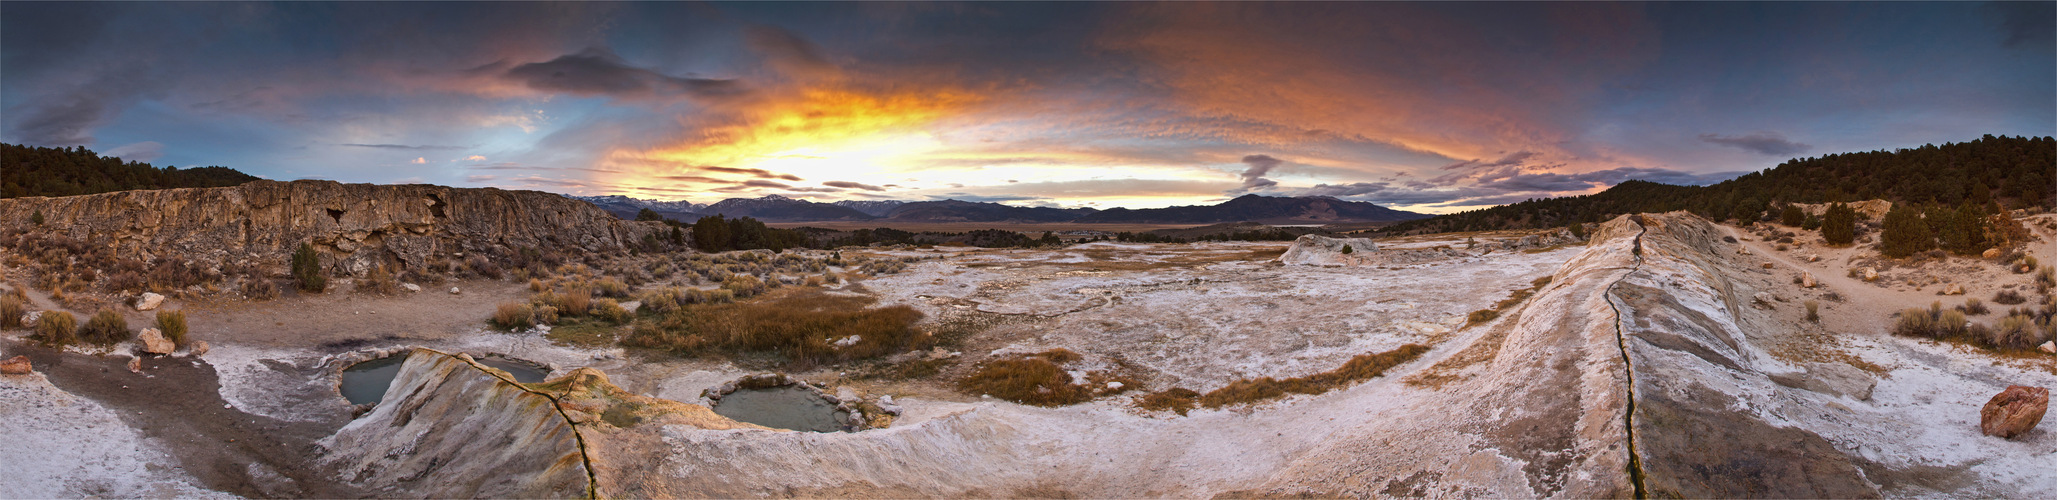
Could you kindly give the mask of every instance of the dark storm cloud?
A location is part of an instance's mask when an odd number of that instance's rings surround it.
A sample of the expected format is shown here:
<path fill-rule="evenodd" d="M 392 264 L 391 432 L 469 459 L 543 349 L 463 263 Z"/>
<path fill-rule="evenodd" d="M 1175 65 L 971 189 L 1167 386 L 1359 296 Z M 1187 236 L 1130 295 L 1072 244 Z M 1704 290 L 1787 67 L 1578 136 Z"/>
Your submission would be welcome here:
<path fill-rule="evenodd" d="M 1268 155 L 1256 154 L 1244 156 L 1241 161 L 1249 166 L 1240 176 L 1243 180 L 1241 185 L 1235 191 L 1244 192 L 1276 186 L 1278 182 L 1264 178 L 1273 169 L 1284 162 Z"/>
<path fill-rule="evenodd" d="M 741 186 L 747 187 L 766 188 L 793 189 L 793 186 L 787 184 L 765 180 L 750 180 L 742 183 Z"/>
<path fill-rule="evenodd" d="M 629 99 L 658 98 L 682 95 L 700 98 L 716 98 L 732 96 L 743 92 L 742 87 L 733 80 L 676 77 L 629 65 L 609 50 L 602 48 L 590 48 L 578 53 L 559 57 L 549 61 L 517 65 L 505 70 L 502 76 L 539 91 L 568 93 L 585 96 L 604 96 Z M 503 61 L 471 70 L 475 72 L 491 72 L 509 64 Z"/>
<path fill-rule="evenodd" d="M 1747 135 L 1737 136 L 1728 136 L 1716 134 L 1701 134 L 1698 139 L 1709 143 L 1739 148 L 1769 156 L 1786 156 L 1795 155 L 1809 150 L 1812 146 L 1788 140 L 1781 134 L 1774 132 L 1758 132 Z"/>
<path fill-rule="evenodd" d="M 95 130 L 131 104 L 161 90 L 161 85 L 146 77 L 147 67 L 138 66 L 105 70 L 87 83 L 59 91 L 58 95 L 13 106 L 7 111 L 6 136 L 10 141 L 33 145 L 60 146 L 93 144 Z"/>
<path fill-rule="evenodd" d="M 884 191 L 885 187 L 854 182 L 844 181 L 829 181 L 821 183 L 826 186 L 851 189 L 860 189 L 868 191 Z"/>

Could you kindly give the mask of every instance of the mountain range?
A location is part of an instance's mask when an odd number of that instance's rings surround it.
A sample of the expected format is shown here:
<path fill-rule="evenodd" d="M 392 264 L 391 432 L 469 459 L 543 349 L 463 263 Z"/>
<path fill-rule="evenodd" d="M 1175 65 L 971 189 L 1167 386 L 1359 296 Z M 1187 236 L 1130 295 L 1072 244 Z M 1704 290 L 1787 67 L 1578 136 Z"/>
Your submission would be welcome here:
<path fill-rule="evenodd" d="M 575 197 L 629 220 L 647 208 L 667 218 L 688 222 L 706 216 L 750 217 L 770 222 L 797 222 L 882 220 L 904 222 L 1046 222 L 1203 224 L 1247 221 L 1274 224 L 1324 224 L 1344 222 L 1395 222 L 1429 217 L 1428 215 L 1391 209 L 1370 203 L 1346 201 L 1330 197 L 1272 197 L 1249 194 L 1219 204 L 1146 209 L 1115 208 L 1104 210 L 1089 208 L 1023 207 L 996 203 L 953 200 L 925 201 L 843 201 L 823 203 L 772 195 L 756 198 L 733 198 L 710 204 L 645 200 L 620 196 Z"/>

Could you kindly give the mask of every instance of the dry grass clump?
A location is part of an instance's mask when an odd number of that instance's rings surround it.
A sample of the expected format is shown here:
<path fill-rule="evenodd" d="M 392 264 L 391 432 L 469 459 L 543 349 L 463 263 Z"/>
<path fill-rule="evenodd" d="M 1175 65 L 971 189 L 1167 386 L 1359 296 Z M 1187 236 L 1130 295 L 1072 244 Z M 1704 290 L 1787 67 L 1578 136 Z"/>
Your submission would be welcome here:
<path fill-rule="evenodd" d="M 2017 308 L 2001 319 L 1997 329 L 1970 322 L 1962 311 L 1951 309 L 1945 310 L 1937 303 L 1926 309 L 1910 308 L 1900 312 L 1894 328 L 1895 334 L 1969 343 L 1990 349 L 2006 351 L 2031 349 L 2057 336 L 2057 331 L 2052 331 L 2050 317 L 2028 308 Z"/>
<path fill-rule="evenodd" d="M 536 324 L 536 309 L 527 303 L 519 302 L 505 302 L 498 305 L 496 310 L 490 321 L 495 327 L 515 330 L 532 327 Z"/>
<path fill-rule="evenodd" d="M 502 279 L 505 274 L 505 270 L 500 265 L 493 261 L 477 255 L 473 255 L 466 260 L 465 267 L 469 270 L 483 277 L 494 280 Z"/>
<path fill-rule="evenodd" d="M 1994 295 L 1993 302 L 2002 305 L 2016 305 L 2026 302 L 2026 298 L 2019 293 L 2013 290 L 2002 290 Z"/>
<path fill-rule="evenodd" d="M 1407 344 L 1391 351 L 1358 355 L 1337 369 L 1307 376 L 1284 379 L 1263 378 L 1239 380 L 1201 396 L 1200 403 L 1211 408 L 1232 404 L 1256 402 L 1284 397 L 1289 394 L 1319 394 L 1379 376 L 1392 367 L 1413 360 L 1430 349 L 1420 344 Z"/>
<path fill-rule="evenodd" d="M 379 295 L 393 295 L 399 293 L 400 289 L 397 279 L 383 266 L 377 266 L 367 273 L 366 278 L 357 281 L 352 293 Z"/>
<path fill-rule="evenodd" d="M 1963 304 L 1955 309 L 1963 312 L 1968 315 L 1982 315 L 1990 312 L 1983 302 L 1976 298 L 1967 298 Z"/>
<path fill-rule="evenodd" d="M 1467 326 L 1482 324 L 1496 319 L 1499 315 L 1498 311 L 1491 309 L 1482 309 L 1473 312 L 1467 315 Z"/>
<path fill-rule="evenodd" d="M 1081 403 L 1093 399 L 1093 388 L 1072 383 L 1072 377 L 1056 363 L 1041 357 L 1021 357 L 1023 358 L 993 360 L 982 365 L 972 374 L 959 381 L 959 389 L 967 393 L 983 394 L 1019 403 L 1041 406 L 1058 406 Z"/>
<path fill-rule="evenodd" d="M 630 289 L 629 285 L 619 280 L 612 277 L 606 277 L 597 281 L 594 285 L 594 290 L 598 296 L 612 298 L 626 298 L 630 296 Z"/>
<path fill-rule="evenodd" d="M 1173 388 L 1162 391 L 1145 395 L 1137 399 L 1137 406 L 1142 409 L 1154 411 L 1171 411 L 1182 416 L 1186 415 L 1188 411 L 1197 408 L 1202 395 L 1195 391 L 1183 388 Z"/>
<path fill-rule="evenodd" d="M 684 291 L 678 288 L 647 289 L 637 296 L 642 305 L 639 311 L 654 314 L 664 314 L 678 310 L 685 302 Z"/>
<path fill-rule="evenodd" d="M 784 358 L 788 366 L 804 368 L 824 361 L 862 359 L 927 347 L 934 342 L 931 335 L 913 327 L 924 315 L 905 305 L 869 309 L 875 298 L 828 295 L 816 289 L 791 289 L 755 302 L 715 303 L 722 293 L 711 294 L 709 302 L 681 308 L 651 320 L 638 321 L 622 341 L 622 345 L 670 350 L 685 354 L 702 354 L 712 352 L 772 354 Z M 844 346 L 834 344 L 845 339 Z"/>
<path fill-rule="evenodd" d="M 141 291 L 148 285 L 141 274 L 133 271 L 110 273 L 102 283 L 103 290 L 114 293 Z"/>
<path fill-rule="evenodd" d="M 172 341 L 178 346 L 183 347 L 189 344 L 187 337 L 188 329 L 185 313 L 181 310 L 161 310 L 156 313 L 156 326 L 166 338 Z"/>
<path fill-rule="evenodd" d="M 32 338 L 47 346 L 59 346 L 77 344 L 79 340 L 77 333 L 77 320 L 72 314 L 66 311 L 53 311 L 43 311 L 36 324 Z"/>
<path fill-rule="evenodd" d="M 594 301 L 588 315 L 616 325 L 625 324 L 633 319 L 631 314 L 615 300 L 610 298 L 603 298 Z"/>
<path fill-rule="evenodd" d="M 11 295 L 0 295 L 0 328 L 11 329 L 22 327 L 21 318 L 26 312 L 26 305 L 20 298 Z"/>
<path fill-rule="evenodd" d="M 1819 302 L 1814 300 L 1807 300 L 1803 303 L 1806 310 L 1806 320 L 1810 322 L 1820 322 L 1820 317 L 1818 313 L 1819 306 Z"/>
<path fill-rule="evenodd" d="M 737 298 L 748 298 L 765 292 L 768 288 L 767 284 L 753 275 L 745 274 L 733 274 L 724 279 L 721 288 L 730 291 Z"/>
<path fill-rule="evenodd" d="M 249 299 L 260 300 L 272 300 L 279 296 L 280 290 L 276 283 L 269 279 L 261 277 L 249 277 L 244 280 L 241 286 L 242 294 Z"/>
<path fill-rule="evenodd" d="M 92 316 L 78 332 L 79 340 L 90 343 L 102 345 L 111 345 L 134 338 L 134 332 L 128 328 L 126 320 L 117 312 L 111 309 L 102 309 Z"/>
<path fill-rule="evenodd" d="M 2045 341 L 2043 328 L 2039 328 L 2035 323 L 2033 316 L 2020 314 L 2006 316 L 2000 321 L 1999 327 L 1991 332 L 1991 345 L 2000 349 L 2023 350 L 2031 349 Z"/>

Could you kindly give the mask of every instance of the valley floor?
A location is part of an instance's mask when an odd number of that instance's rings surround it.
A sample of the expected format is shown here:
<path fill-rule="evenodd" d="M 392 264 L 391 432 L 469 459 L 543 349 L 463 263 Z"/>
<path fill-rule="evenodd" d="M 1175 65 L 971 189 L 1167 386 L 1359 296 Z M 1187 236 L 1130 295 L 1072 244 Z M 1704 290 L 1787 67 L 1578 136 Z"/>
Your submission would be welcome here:
<path fill-rule="evenodd" d="M 1513 497 L 1606 496 L 1669 492 L 1694 496 L 2038 496 L 2057 493 L 2057 479 L 2037 473 L 2057 464 L 2057 436 L 2043 428 L 2009 441 L 1978 434 L 1979 406 L 2007 385 L 2057 386 L 2057 357 L 1892 336 L 1892 312 L 1940 300 L 1954 306 L 1966 297 L 1936 295 L 1952 282 L 1983 299 L 2005 289 L 2031 294 L 2030 277 L 1977 258 L 1886 270 L 1877 282 L 1848 276 L 1849 269 L 1873 264 L 1859 251 L 1802 243 L 1783 251 L 1752 228 L 1713 225 L 1710 233 L 1641 234 L 1690 226 L 1673 218 L 1637 225 L 1622 219 L 1592 244 L 1492 252 L 1404 265 L 1331 267 L 1277 265 L 1284 243 L 1082 244 L 1054 250 L 918 249 L 847 251 L 853 254 L 926 258 L 899 272 L 833 287 L 917 308 L 935 329 L 966 332 L 939 375 L 906 379 L 871 377 L 834 365 L 794 376 L 869 396 L 892 395 L 906 412 L 887 429 L 827 434 L 665 427 L 657 432 L 659 481 L 679 496 L 1082 496 L 1103 497 L 1256 495 Z M 757 371 L 729 361 L 557 344 L 540 332 L 490 332 L 483 323 L 498 303 L 527 296 L 519 283 L 467 280 L 396 297 L 294 294 L 271 302 L 172 302 L 190 313 L 194 337 L 214 346 L 202 357 L 148 357 L 140 375 L 127 371 L 127 355 L 35 348 L 20 331 L 0 332 L 0 357 L 28 354 L 40 375 L 0 377 L 0 436 L 26 464 L 0 480 L 8 496 L 377 496 L 320 464 L 321 440 L 352 420 L 351 408 L 333 391 L 337 356 L 360 349 L 405 346 L 531 359 L 559 370 L 596 367 L 629 392 L 700 405 L 702 390 Z M 962 393 L 951 382 L 984 361 L 1059 348 L 1080 353 L 1075 371 L 1122 371 L 1143 389 L 1070 406 L 1043 409 Z M 1377 378 L 1331 393 L 1175 413 L 1138 408 L 1137 396 L 1175 387 L 1207 392 L 1241 379 L 1306 376 L 1406 344 L 1427 345 L 1430 352 Z M 1735 465 L 1767 452 L 1749 443 L 1786 439 L 1819 444 L 1788 466 Z M 1673 414 L 1730 424 L 1732 448 L 1691 441 L 1698 429 L 1666 428 L 1662 417 Z M 1514 235 L 1460 233 L 1381 243 L 1396 248 L 1464 247 Z M 2040 239 L 2025 250 L 2041 259 L 2057 259 L 2057 233 L 2030 221 Z M 1466 318 L 1533 287 L 1537 295 L 1475 325 Z M 1671 468 L 1651 461 L 1697 445 L 1715 450 Z M 1718 461 L 1712 486 L 1689 476 L 1693 460 Z M 1646 480 L 1624 474 L 1639 451 Z M 1819 303 L 1821 321 L 1807 321 L 1803 301 Z M 1763 481 L 1791 481 L 1790 489 L 1749 489 Z M 1808 272 L 1822 285 L 1804 289 L 1794 281 Z M 57 307 L 32 291 L 38 310 Z"/>

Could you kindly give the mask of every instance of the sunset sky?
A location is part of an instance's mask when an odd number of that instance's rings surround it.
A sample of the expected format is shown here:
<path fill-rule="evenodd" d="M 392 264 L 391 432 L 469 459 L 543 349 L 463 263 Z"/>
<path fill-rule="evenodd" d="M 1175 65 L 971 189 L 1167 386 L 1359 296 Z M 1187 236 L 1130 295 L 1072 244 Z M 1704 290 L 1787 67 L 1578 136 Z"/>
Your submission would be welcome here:
<path fill-rule="evenodd" d="M 705 202 L 770 194 L 813 199 L 958 199 L 1027 205 L 1152 207 L 1215 202 L 1242 194 L 1327 195 L 1424 212 L 1445 212 L 1540 197 L 1590 193 L 1627 179 L 1702 185 L 1804 156 L 1970 140 L 1985 135 L 2057 134 L 2057 12 L 2052 3 L 1065 3 L 1061 4 L 717 3 L 7 3 L 0 15 L 0 141 L 49 146 L 77 146 L 161 165 L 223 165 L 267 178 L 508 188 Z"/>

